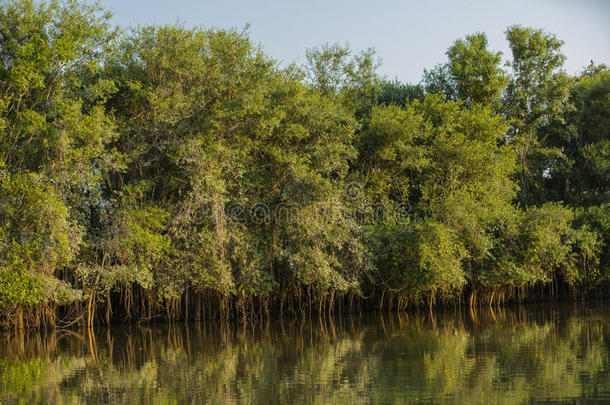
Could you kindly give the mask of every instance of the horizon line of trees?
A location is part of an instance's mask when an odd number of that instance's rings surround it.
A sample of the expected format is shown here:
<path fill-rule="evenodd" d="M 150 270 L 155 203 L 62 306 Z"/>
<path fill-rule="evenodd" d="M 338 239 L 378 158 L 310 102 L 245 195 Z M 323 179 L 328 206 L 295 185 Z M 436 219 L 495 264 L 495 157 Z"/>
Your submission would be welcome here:
<path fill-rule="evenodd" d="M 75 0 L 60 1 L 5 0 L 0 2 L 0 317 L 2 325 L 33 326 L 82 317 L 90 325 L 96 320 L 181 318 L 277 311 L 322 312 L 352 308 L 353 302 L 374 301 L 381 307 L 402 309 L 414 303 L 462 299 L 467 291 L 470 305 L 499 303 L 538 286 L 555 295 L 562 288 L 581 293 L 608 286 L 610 271 L 610 69 L 592 62 L 580 75 L 570 76 L 563 69 L 562 43 L 553 33 L 514 24 L 505 31 L 512 56 L 503 66 L 500 53 L 489 49 L 485 33 L 475 33 L 455 41 L 447 51 L 447 61 L 425 71 L 420 84 L 402 83 L 381 78 L 373 49 L 355 53 L 345 46 L 328 45 L 308 50 L 306 66 L 281 66 L 252 44 L 245 32 L 167 25 L 117 30 L 104 8 Z M 290 203 L 299 221 L 234 221 L 227 207 L 260 205 L 273 209 Z M 380 205 L 389 212 L 410 207 L 401 217 L 372 211 Z"/>

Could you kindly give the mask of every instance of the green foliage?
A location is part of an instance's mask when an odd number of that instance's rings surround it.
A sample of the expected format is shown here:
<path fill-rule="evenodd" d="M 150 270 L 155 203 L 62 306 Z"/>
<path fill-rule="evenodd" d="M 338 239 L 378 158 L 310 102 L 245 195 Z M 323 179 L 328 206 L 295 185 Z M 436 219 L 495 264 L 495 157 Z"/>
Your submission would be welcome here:
<path fill-rule="evenodd" d="M 553 273 L 562 271 L 564 278 L 570 279 L 575 276 L 572 273 L 571 242 L 570 238 L 572 231 L 570 224 L 573 219 L 573 213 L 569 210 L 555 204 L 549 203 L 539 208 L 531 208 L 526 211 L 522 221 L 519 241 L 521 245 L 520 250 L 523 256 L 523 267 L 526 273 L 532 277 L 534 281 L 549 281 L 552 277 Z"/>
<path fill-rule="evenodd" d="M 25 1 L 3 1 L 0 5 L 0 209 L 0 269 L 6 288 L 3 304 L 51 302 L 64 303 L 78 298 L 78 293 L 69 284 L 57 278 L 62 270 L 72 264 L 89 229 L 91 208 L 97 201 L 101 168 L 112 164 L 113 153 L 105 147 L 113 136 L 113 122 L 105 114 L 104 97 L 112 88 L 112 83 L 99 78 L 100 67 L 113 35 L 107 23 L 109 16 L 97 7 L 75 2 L 38 2 Z"/>
<path fill-rule="evenodd" d="M 456 83 L 456 92 L 459 99 L 464 100 L 466 104 L 478 103 L 498 105 L 501 93 L 507 82 L 507 76 L 503 69 L 499 66 L 501 61 L 501 52 L 491 52 L 487 50 L 487 37 L 483 32 L 466 36 L 464 40 L 458 40 L 448 49 L 447 54 L 452 75 Z"/>
<path fill-rule="evenodd" d="M 511 122 L 511 127 L 507 135 L 510 142 L 515 145 L 520 169 L 519 182 L 521 190 L 521 202 L 527 205 L 540 201 L 539 191 L 546 172 L 551 162 L 562 157 L 561 150 L 547 143 L 548 126 L 556 120 L 560 120 L 563 113 L 569 108 L 568 103 L 569 92 L 572 81 L 562 69 L 565 57 L 561 52 L 562 42 L 553 35 L 531 27 L 510 26 L 505 33 L 512 52 L 512 60 L 510 64 L 512 75 L 506 88 L 504 100 L 504 112 Z"/>
<path fill-rule="evenodd" d="M 373 48 L 368 49 L 357 54 L 353 55 L 349 45 L 342 46 L 338 44 L 327 44 L 319 48 L 307 49 L 307 63 L 306 70 L 308 79 L 315 89 L 325 95 L 338 96 L 343 105 L 354 111 L 356 116 L 360 118 L 374 103 L 380 92 L 380 80 L 375 71 L 380 64 L 379 60 L 375 58 L 375 52 Z"/>
<path fill-rule="evenodd" d="M 376 230 L 374 236 L 376 243 L 374 254 L 378 261 L 376 265 L 379 270 L 380 283 L 396 294 L 419 298 L 424 294 L 437 293 L 444 295 L 450 295 L 460 290 L 466 282 L 462 262 L 466 254 L 465 250 L 456 237 L 455 232 L 445 225 L 430 221 L 417 224 L 395 224 Z"/>
<path fill-rule="evenodd" d="M 0 307 L 4 307 L 12 305 L 26 305 L 39 303 L 44 299 L 43 290 L 43 285 L 40 279 L 33 274 L 27 271 L 26 266 L 19 257 L 15 257 L 11 262 L 9 267 L 5 263 L 0 274 Z"/>
<path fill-rule="evenodd" d="M 593 205 L 607 202 L 610 198 L 610 101 L 608 97 L 610 90 L 610 71 L 601 67 L 594 73 L 580 77 L 571 89 L 570 101 L 574 107 L 563 114 L 561 122 L 558 120 L 549 126 L 548 143 L 563 151 L 563 157 L 553 162 L 545 179 L 545 197 L 583 205 Z"/>
<path fill-rule="evenodd" d="M 424 98 L 425 92 L 424 86 L 420 84 L 406 84 L 402 83 L 397 80 L 391 81 L 383 80 L 377 98 L 377 104 L 394 105 L 405 106 L 409 103 L 415 100 L 421 100 Z"/>
<path fill-rule="evenodd" d="M 57 3 L 16 0 L 0 2 L 0 306 L 71 303 L 87 295 L 90 306 L 121 291 L 125 307 L 134 290 L 156 299 L 155 305 L 169 305 L 191 293 L 244 302 L 306 291 L 321 303 L 328 297 L 390 290 L 404 298 L 458 295 L 465 286 L 497 288 L 545 283 L 557 279 L 586 290 L 608 280 L 608 218 L 610 81 L 607 67 L 591 65 L 581 77 L 569 78 L 562 69 L 561 41 L 541 30 L 512 26 L 506 32 L 512 56 L 510 73 L 500 67 L 500 53 L 489 50 L 485 34 L 477 33 L 458 40 L 447 51 L 448 61 L 425 73 L 423 84 L 405 84 L 379 77 L 373 49 L 354 54 L 347 46 L 327 45 L 307 51 L 307 66 L 283 68 L 253 45 L 245 32 L 171 26 L 147 26 L 120 33 L 109 26 L 109 16 L 101 8 L 72 0 Z"/>
<path fill-rule="evenodd" d="M 598 249 L 598 254 L 592 259 L 588 257 L 582 257 L 583 277 L 588 282 L 595 285 L 606 282 L 610 279 L 610 203 L 604 203 L 597 206 L 593 206 L 576 210 L 576 222 L 578 226 L 589 230 L 597 235 L 598 239 L 596 245 Z M 592 249 L 589 247 L 585 251 L 586 254 Z M 593 260 L 593 266 L 589 263 Z"/>
<path fill-rule="evenodd" d="M 492 52 L 487 49 L 487 36 L 483 33 L 477 33 L 456 41 L 447 51 L 448 61 L 445 65 L 439 65 L 432 70 L 425 72 L 424 81 L 428 93 L 440 93 L 448 100 L 461 100 L 469 106 L 475 103 L 488 104 L 499 109 L 500 96 L 508 81 L 507 73 L 500 67 L 501 57 L 501 52 Z"/>
<path fill-rule="evenodd" d="M 63 266 L 69 265 L 75 257 L 82 238 L 83 230 L 80 226 L 70 219 L 68 210 L 58 194 L 56 185 L 43 183 L 44 179 L 34 174 L 15 174 L 11 176 L 6 173 L 0 173 L 0 273 L 2 278 L 3 290 L 2 304 L 22 304 L 61 300 L 58 296 L 42 293 L 42 286 L 45 281 L 57 283 L 59 280 L 52 281 L 55 272 Z"/>

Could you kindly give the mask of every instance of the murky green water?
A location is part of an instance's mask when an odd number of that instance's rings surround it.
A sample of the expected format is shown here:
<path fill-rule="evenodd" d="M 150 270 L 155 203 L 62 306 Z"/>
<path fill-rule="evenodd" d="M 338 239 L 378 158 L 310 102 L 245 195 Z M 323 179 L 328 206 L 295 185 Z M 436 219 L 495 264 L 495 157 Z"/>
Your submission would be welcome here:
<path fill-rule="evenodd" d="M 350 316 L 308 320 L 286 319 L 252 325 L 208 323 L 101 328 L 92 333 L 86 331 L 67 331 L 0 338 L 0 403 L 255 403 L 409 403 L 413 402 L 498 403 L 610 403 L 610 302 L 598 302 L 577 306 L 540 305 L 491 311 L 451 311 L 441 314 L 420 313 Z"/>

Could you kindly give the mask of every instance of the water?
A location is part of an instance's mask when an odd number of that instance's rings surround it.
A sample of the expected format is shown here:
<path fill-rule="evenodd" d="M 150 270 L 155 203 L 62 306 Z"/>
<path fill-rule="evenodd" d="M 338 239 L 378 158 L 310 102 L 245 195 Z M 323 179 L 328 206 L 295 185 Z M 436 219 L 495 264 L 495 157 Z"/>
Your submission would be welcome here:
<path fill-rule="evenodd" d="M 262 403 L 439 403 L 610 403 L 610 306 L 607 301 L 580 305 L 546 305 L 476 311 L 458 310 L 443 313 L 373 314 L 304 320 L 294 318 L 249 324 L 201 323 L 100 328 L 91 333 L 83 329 L 0 337 L 0 404 L 21 403 Z"/>

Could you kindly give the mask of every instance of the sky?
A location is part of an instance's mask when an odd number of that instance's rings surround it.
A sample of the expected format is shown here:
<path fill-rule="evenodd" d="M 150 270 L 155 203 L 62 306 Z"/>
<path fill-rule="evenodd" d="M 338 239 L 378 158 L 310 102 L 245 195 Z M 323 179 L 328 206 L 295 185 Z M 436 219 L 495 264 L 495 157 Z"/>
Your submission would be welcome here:
<path fill-rule="evenodd" d="M 457 39 L 474 32 L 486 32 L 491 49 L 501 51 L 505 59 L 510 57 L 510 51 L 505 41 L 504 30 L 513 23 L 540 28 L 555 34 L 564 42 L 563 51 L 567 58 L 565 69 L 570 74 L 579 73 L 591 60 L 610 65 L 610 0 L 486 0 L 459 1 L 339 0 L 333 1 L 311 0 L 301 1 L 235 0 L 102 0 L 103 6 L 114 13 L 113 22 L 122 27 L 141 25 L 182 23 L 190 27 L 198 26 L 242 30 L 249 24 L 248 35 L 269 56 L 284 64 L 305 62 L 306 49 L 329 43 L 349 44 L 354 52 L 373 47 L 381 61 L 380 73 L 390 79 L 396 79 L 406 82 L 420 82 L 424 68 L 429 69 L 446 60 L 445 50 Z"/>

